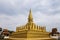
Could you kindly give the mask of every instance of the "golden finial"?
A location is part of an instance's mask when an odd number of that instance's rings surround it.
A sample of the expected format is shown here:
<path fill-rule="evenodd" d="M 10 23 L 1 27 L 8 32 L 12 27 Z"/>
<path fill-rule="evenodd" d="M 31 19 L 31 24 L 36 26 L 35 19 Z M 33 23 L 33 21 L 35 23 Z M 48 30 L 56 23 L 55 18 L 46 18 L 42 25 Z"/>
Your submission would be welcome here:
<path fill-rule="evenodd" d="M 29 22 L 33 22 L 32 12 L 30 8 L 28 20 Z"/>
<path fill-rule="evenodd" d="M 32 19 L 33 17 L 32 16 L 32 12 L 30 8 L 29 14 L 29 18 Z"/>

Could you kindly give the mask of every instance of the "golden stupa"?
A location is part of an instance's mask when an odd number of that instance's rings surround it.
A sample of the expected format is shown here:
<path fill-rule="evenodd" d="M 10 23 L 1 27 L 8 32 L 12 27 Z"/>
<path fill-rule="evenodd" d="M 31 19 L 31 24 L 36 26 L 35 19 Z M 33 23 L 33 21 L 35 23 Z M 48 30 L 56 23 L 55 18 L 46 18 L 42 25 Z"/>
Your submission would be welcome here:
<path fill-rule="evenodd" d="M 18 38 L 46 38 L 50 36 L 48 34 L 50 33 L 46 32 L 46 27 L 42 26 L 40 26 L 36 25 L 33 21 L 32 12 L 30 8 L 28 19 L 27 25 L 26 23 L 24 26 L 20 26 L 16 28 L 16 32 L 14 32 L 11 36 L 11 37 Z"/>

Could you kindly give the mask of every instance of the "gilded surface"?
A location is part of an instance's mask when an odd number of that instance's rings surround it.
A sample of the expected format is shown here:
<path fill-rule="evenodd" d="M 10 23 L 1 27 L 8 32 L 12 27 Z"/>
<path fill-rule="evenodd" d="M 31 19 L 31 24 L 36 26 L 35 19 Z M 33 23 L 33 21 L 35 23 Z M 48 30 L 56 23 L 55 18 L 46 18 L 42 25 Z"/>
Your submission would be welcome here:
<path fill-rule="evenodd" d="M 46 32 L 46 27 L 42 26 L 40 26 L 36 25 L 33 21 L 33 18 L 31 9 L 30 8 L 28 19 L 28 21 L 26 25 L 17 27 L 16 29 L 16 33 L 15 31 L 11 36 L 13 38 L 49 38 L 49 35 L 48 34 L 50 33 Z"/>

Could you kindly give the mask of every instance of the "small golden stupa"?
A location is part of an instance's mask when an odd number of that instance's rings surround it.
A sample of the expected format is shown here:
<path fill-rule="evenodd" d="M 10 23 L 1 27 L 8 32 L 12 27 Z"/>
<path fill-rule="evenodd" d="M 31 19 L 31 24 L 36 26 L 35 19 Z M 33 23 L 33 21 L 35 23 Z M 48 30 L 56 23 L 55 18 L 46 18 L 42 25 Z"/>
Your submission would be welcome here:
<path fill-rule="evenodd" d="M 14 32 L 11 36 L 11 37 L 20 38 L 44 38 L 48 37 L 48 32 L 46 32 L 46 27 L 42 26 L 40 26 L 36 25 L 33 21 L 33 18 L 31 8 L 29 12 L 28 20 L 27 24 L 23 25 L 25 26 L 20 26 L 16 28 L 16 32 Z"/>

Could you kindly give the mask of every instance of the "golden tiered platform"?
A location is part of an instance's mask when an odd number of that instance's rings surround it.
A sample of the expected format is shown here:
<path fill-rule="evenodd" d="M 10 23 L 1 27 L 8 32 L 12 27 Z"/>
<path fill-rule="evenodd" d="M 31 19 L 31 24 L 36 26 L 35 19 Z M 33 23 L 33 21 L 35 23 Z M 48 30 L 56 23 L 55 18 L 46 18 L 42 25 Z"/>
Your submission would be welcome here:
<path fill-rule="evenodd" d="M 36 31 L 28 30 L 30 31 L 22 31 L 17 33 L 13 33 L 11 36 L 11 37 L 16 38 L 48 38 L 50 36 L 48 35 L 49 33 Z"/>

